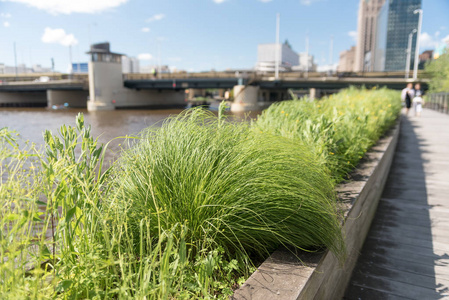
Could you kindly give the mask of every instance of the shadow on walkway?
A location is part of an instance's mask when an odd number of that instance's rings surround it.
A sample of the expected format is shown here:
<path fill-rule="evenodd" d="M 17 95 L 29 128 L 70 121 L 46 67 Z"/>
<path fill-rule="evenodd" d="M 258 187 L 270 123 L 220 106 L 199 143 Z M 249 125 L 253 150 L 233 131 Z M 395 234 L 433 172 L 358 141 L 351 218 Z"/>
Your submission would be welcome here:
<path fill-rule="evenodd" d="M 420 122 L 412 122 L 406 117 L 402 117 L 400 135 L 391 170 L 374 219 L 343 299 L 443 299 L 448 292 L 447 285 L 437 284 L 436 275 L 440 270 L 446 274 L 449 249 L 443 244 L 435 243 L 432 233 L 432 221 L 431 214 L 438 213 L 433 206 L 429 205 L 424 166 L 427 162 L 423 160 L 424 148 L 426 141 L 419 138 L 416 132 Z"/>

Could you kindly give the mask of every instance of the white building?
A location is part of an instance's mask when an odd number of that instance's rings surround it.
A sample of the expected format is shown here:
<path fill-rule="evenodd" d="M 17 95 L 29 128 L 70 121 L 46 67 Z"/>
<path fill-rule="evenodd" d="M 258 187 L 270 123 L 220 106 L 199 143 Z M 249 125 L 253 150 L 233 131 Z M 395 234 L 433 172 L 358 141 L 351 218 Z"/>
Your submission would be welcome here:
<path fill-rule="evenodd" d="M 15 74 L 16 70 L 15 67 L 7 66 L 4 64 L 0 64 L 0 74 Z M 18 73 L 18 70 L 17 71 Z"/>
<path fill-rule="evenodd" d="M 145 66 L 141 66 L 140 69 L 140 73 L 148 74 L 152 74 L 153 72 L 162 73 L 170 73 L 171 71 L 169 66 L 167 65 L 160 65 L 162 66 L 154 65 L 147 65 Z"/>
<path fill-rule="evenodd" d="M 289 71 L 294 66 L 299 65 L 299 57 L 297 53 L 293 51 L 290 45 L 286 42 L 283 44 L 258 44 L 258 58 L 255 70 L 261 72 L 274 72 L 276 63 L 276 54 L 279 53 L 279 71 Z"/>
<path fill-rule="evenodd" d="M 357 47 L 353 46 L 348 50 L 342 51 L 340 55 L 339 63 L 337 69 L 338 72 L 352 72 L 354 71 L 355 59 L 356 48 Z"/>
<path fill-rule="evenodd" d="M 39 64 L 36 64 L 32 66 L 32 69 L 34 73 L 51 73 L 52 71 L 52 69 L 50 68 L 43 67 Z"/>
<path fill-rule="evenodd" d="M 138 59 L 134 57 L 130 57 L 123 55 L 121 59 L 122 63 L 122 72 L 125 73 L 139 73 L 140 71 L 140 66 L 139 61 Z"/>
<path fill-rule="evenodd" d="M 314 64 L 314 59 L 313 55 L 308 54 L 304 52 L 303 53 L 299 53 L 299 65 L 292 67 L 292 70 L 295 71 L 305 71 L 312 72 L 316 71 L 316 64 Z"/>
<path fill-rule="evenodd" d="M 42 66 L 37 64 L 32 66 L 33 67 L 29 68 L 24 64 L 18 64 L 17 67 L 17 74 L 38 73 L 48 73 L 52 72 L 51 68 L 47 68 L 43 67 Z M 14 66 L 8 66 L 4 64 L 0 64 L 0 74 L 15 74 L 16 72 L 16 67 Z"/>
<path fill-rule="evenodd" d="M 354 72 L 373 71 L 374 66 L 371 59 L 376 48 L 377 20 L 378 13 L 381 9 L 385 1 L 386 0 L 360 0 L 359 7 L 357 33 L 357 44 L 355 49 L 354 64 Z"/>

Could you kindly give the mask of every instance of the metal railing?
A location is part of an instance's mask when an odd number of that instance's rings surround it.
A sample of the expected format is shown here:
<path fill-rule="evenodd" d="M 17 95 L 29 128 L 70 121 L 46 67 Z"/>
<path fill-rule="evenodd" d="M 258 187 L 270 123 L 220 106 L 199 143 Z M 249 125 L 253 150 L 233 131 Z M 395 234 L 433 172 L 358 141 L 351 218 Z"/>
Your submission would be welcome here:
<path fill-rule="evenodd" d="M 428 108 L 444 113 L 449 114 L 449 93 L 436 93 L 432 94 L 428 94 L 424 107 Z"/>

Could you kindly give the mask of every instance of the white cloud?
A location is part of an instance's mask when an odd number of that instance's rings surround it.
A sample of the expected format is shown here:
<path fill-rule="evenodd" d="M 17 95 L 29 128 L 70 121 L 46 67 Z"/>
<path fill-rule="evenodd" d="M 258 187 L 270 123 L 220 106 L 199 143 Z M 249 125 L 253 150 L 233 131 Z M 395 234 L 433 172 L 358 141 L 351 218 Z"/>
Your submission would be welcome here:
<path fill-rule="evenodd" d="M 157 14 L 150 17 L 151 18 L 146 19 L 146 22 L 152 22 L 162 20 L 164 17 L 165 19 L 165 14 Z"/>
<path fill-rule="evenodd" d="M 141 60 L 150 60 L 154 57 L 151 54 L 147 53 L 142 53 L 138 55 L 138 59 Z"/>
<path fill-rule="evenodd" d="M 265 3 L 270 2 L 273 0 L 260 0 L 258 1 Z"/>
<path fill-rule="evenodd" d="M 98 13 L 108 9 L 117 7 L 127 2 L 129 0 L 65 0 L 67 1 L 61 0 L 2 0 L 7 1 L 26 4 L 27 5 L 47 12 L 54 15 L 59 14 L 84 13 Z"/>
<path fill-rule="evenodd" d="M 3 26 L 6 27 L 10 27 L 10 23 L 6 21 L 4 23 L 3 21 Z"/>
<path fill-rule="evenodd" d="M 10 13 L 0 13 L 0 17 L 5 18 L 11 18 L 12 17 Z"/>
<path fill-rule="evenodd" d="M 357 40 L 357 31 L 349 31 L 348 33 L 348 37 L 349 35 L 353 40 L 355 43 Z"/>
<path fill-rule="evenodd" d="M 60 29 L 54 29 L 47 27 L 46 27 L 43 35 L 41 39 L 43 43 L 55 43 L 60 44 L 64 46 L 70 46 L 77 45 L 79 41 L 75 38 L 73 34 L 67 34 L 64 29 L 58 28 Z"/>
<path fill-rule="evenodd" d="M 437 47 L 438 43 L 438 41 L 432 36 L 426 32 L 422 32 L 420 36 L 420 50 L 422 50 L 433 49 Z"/>
<path fill-rule="evenodd" d="M 449 44 L 449 35 L 448 35 L 441 40 L 441 41 L 447 44 Z"/>
<path fill-rule="evenodd" d="M 215 3 L 220 4 L 228 0 L 213 0 Z"/>
<path fill-rule="evenodd" d="M 437 48 L 442 44 L 440 43 L 449 43 L 449 35 L 441 39 L 438 39 L 440 33 L 438 30 L 433 36 L 429 34 L 426 32 L 421 33 L 420 38 L 420 52 L 424 51 L 425 50 L 431 50 Z"/>
<path fill-rule="evenodd" d="M 150 30 L 150 28 L 146 27 L 145 27 L 140 30 L 143 32 L 149 32 Z"/>

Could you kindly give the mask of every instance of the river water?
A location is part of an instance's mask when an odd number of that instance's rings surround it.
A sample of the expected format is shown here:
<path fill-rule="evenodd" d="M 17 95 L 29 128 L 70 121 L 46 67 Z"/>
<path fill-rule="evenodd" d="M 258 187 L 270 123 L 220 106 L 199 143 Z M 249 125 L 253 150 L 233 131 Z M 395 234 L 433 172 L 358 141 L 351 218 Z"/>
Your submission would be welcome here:
<path fill-rule="evenodd" d="M 84 113 L 85 125 L 91 125 L 93 137 L 98 137 L 101 143 L 106 143 L 117 137 L 137 134 L 145 128 L 154 125 L 161 124 L 162 121 L 171 115 L 175 115 L 180 113 L 183 109 L 147 110 L 120 110 L 89 112 L 85 109 L 73 109 L 51 110 L 44 108 L 2 108 L 0 111 L 0 128 L 5 127 L 15 130 L 19 133 L 23 140 L 28 140 L 39 145 L 43 145 L 43 131 L 50 130 L 55 134 L 62 124 L 75 126 L 75 118 L 79 112 Z M 260 112 L 255 112 L 250 114 L 238 113 L 232 114 L 237 120 L 241 120 L 256 116 Z M 114 153 L 121 141 L 118 139 L 111 143 L 110 148 Z"/>

